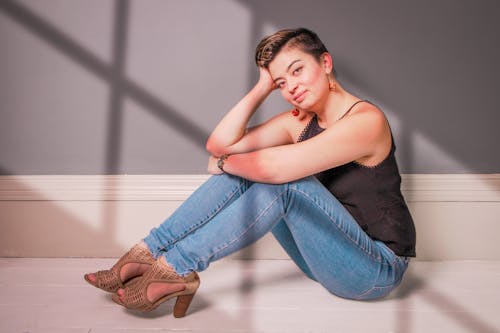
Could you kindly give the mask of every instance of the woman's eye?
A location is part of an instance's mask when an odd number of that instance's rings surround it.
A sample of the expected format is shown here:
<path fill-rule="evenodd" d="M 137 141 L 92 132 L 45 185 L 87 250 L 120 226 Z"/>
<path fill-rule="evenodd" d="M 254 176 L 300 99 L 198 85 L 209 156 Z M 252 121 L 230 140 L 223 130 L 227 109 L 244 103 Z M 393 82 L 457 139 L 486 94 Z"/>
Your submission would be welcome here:
<path fill-rule="evenodd" d="M 283 81 L 281 81 L 277 83 L 278 88 L 284 88 L 285 84 L 285 82 Z"/>
<path fill-rule="evenodd" d="M 293 69 L 293 74 L 295 75 L 300 74 L 300 71 L 301 73 L 303 67 L 300 67 L 296 68 L 294 71 Z"/>

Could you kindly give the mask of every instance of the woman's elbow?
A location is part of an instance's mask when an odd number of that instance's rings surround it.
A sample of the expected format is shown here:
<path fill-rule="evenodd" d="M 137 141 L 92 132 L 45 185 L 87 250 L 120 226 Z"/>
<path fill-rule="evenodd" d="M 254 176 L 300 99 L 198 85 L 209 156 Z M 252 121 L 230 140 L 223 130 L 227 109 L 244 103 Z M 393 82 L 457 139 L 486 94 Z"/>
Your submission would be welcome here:
<path fill-rule="evenodd" d="M 206 151 L 213 156 L 220 156 L 224 154 L 225 154 L 225 147 L 218 143 L 217 144 L 217 140 L 214 138 L 210 137 L 207 141 L 205 147 Z"/>
<path fill-rule="evenodd" d="M 215 148 L 213 144 L 210 139 L 208 139 L 205 145 L 205 148 L 208 153 L 213 156 L 216 156 L 214 155 L 215 149 Z"/>

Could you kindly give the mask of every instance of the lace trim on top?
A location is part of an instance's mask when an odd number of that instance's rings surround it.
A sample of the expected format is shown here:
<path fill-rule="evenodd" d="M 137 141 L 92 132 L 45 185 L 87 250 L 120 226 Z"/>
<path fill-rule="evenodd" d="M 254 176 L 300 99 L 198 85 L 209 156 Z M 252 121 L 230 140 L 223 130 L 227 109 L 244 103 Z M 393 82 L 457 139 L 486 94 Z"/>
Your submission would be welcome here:
<path fill-rule="evenodd" d="M 317 120 L 317 115 L 315 114 L 303 130 L 300 135 L 297 142 L 300 142 L 308 139 L 320 133 L 325 129 L 319 126 L 319 124 Z M 348 110 L 338 119 L 336 120 L 338 121 L 342 119 L 358 104 L 364 102 L 368 102 L 366 103 L 372 104 L 370 101 L 366 100 L 359 100 L 350 106 Z M 313 124 L 315 127 L 312 134 L 310 133 L 309 133 Z"/>
<path fill-rule="evenodd" d="M 324 130 L 323 128 L 319 127 L 319 125 L 317 121 L 317 115 L 314 115 L 302 131 L 298 138 L 297 142 L 301 142 L 306 140 L 318 134 Z M 314 129 L 316 133 L 312 135 L 309 133 L 313 125 L 316 127 Z"/>

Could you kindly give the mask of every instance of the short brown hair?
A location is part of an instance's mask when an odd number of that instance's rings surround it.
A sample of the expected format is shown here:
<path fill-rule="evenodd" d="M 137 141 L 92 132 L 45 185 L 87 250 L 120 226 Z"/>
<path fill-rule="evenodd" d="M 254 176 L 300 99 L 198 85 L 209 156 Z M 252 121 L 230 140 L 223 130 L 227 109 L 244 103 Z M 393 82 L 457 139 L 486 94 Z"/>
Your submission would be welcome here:
<path fill-rule="evenodd" d="M 315 33 L 305 28 L 299 28 L 295 29 L 284 29 L 262 39 L 256 48 L 255 59 L 257 66 L 267 68 L 276 55 L 285 47 L 297 47 L 304 52 L 312 55 L 319 61 L 322 54 L 328 51 L 323 43 Z"/>

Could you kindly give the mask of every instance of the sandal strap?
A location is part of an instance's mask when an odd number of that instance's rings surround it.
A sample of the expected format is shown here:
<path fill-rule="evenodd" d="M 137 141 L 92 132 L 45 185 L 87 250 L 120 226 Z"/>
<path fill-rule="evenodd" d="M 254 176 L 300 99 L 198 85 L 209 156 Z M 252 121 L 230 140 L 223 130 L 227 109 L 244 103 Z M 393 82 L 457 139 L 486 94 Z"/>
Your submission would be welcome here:
<path fill-rule="evenodd" d="M 128 263 L 153 264 L 155 260 L 148 249 L 137 245 L 135 245 L 116 262 L 111 269 L 96 272 L 96 279 L 95 283 L 91 283 L 95 286 L 106 291 L 111 292 L 116 292 L 119 288 L 124 288 L 124 284 L 120 277 L 120 272 L 122 267 Z"/>
<path fill-rule="evenodd" d="M 152 264 L 156 261 L 152 256 L 149 250 L 137 245 L 133 247 L 119 259 L 111 269 L 112 270 L 116 270 L 119 272 L 124 265 L 130 263 L 141 263 Z"/>
<path fill-rule="evenodd" d="M 123 284 L 120 278 L 117 270 L 103 270 L 95 273 L 96 279 L 95 286 L 106 291 L 110 291 L 111 292 L 123 288 Z"/>

